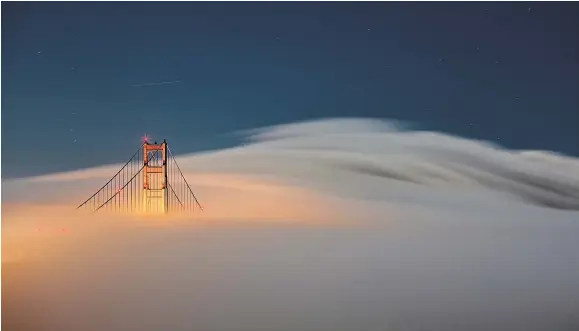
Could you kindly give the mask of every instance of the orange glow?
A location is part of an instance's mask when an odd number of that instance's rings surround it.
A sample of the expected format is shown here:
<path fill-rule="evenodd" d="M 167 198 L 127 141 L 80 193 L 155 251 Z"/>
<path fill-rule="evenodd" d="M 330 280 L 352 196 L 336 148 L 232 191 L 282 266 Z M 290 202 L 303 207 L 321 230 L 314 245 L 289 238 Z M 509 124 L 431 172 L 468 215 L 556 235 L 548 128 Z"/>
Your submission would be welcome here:
<path fill-rule="evenodd" d="M 206 208 L 202 211 L 196 206 L 193 214 L 146 214 L 108 213 L 104 210 L 93 214 L 75 210 L 76 205 L 32 204 L 2 204 L 2 210 L 2 259 L 19 259 L 23 252 L 34 252 L 41 255 L 68 246 L 82 245 L 83 240 L 88 236 L 99 241 L 123 228 L 138 226 L 147 226 L 170 227 L 175 225 L 190 226 L 197 224 L 219 224 L 225 222 L 298 222 L 302 224 L 334 224 L 342 222 L 348 213 L 343 204 L 314 191 L 274 180 L 243 175 L 227 174 L 197 174 L 191 179 L 201 204 Z M 83 199 L 79 196 L 70 203 Z"/>

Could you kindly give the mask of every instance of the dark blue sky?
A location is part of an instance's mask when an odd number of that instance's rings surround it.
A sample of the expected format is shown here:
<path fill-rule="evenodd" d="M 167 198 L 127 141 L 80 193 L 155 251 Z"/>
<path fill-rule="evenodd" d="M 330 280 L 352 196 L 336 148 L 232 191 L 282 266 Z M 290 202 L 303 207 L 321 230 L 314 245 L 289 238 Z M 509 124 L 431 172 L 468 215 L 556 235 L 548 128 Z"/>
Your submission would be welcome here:
<path fill-rule="evenodd" d="M 359 2 L 231 3 L 139 2 L 64 3 L 2 2 L 2 177 L 7 178 L 78 168 L 105 163 L 125 161 L 139 144 L 139 139 L 145 132 L 157 139 L 167 138 L 176 154 L 236 144 L 238 138 L 228 132 L 267 125 L 323 117 L 354 116 L 392 118 L 414 122 L 421 128 L 493 141 L 510 148 L 551 150 L 579 156 L 579 3 L 365 3 Z M 137 87 L 131 85 L 177 80 L 181 83 Z"/>

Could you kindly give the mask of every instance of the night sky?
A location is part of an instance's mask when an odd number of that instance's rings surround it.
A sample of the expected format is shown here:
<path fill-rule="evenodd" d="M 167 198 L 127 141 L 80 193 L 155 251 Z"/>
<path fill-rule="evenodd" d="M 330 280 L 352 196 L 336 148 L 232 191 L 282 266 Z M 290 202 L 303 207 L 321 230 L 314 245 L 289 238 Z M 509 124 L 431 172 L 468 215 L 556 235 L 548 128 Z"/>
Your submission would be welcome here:
<path fill-rule="evenodd" d="M 131 156 L 145 133 L 155 139 L 167 138 L 176 154 L 226 147 L 238 143 L 241 137 L 231 132 L 269 125 L 328 117 L 367 117 L 396 119 L 411 122 L 417 127 L 472 138 L 488 140 L 512 149 L 541 149 L 579 156 L 579 3 L 397 3 L 379 2 L 224 3 L 146 2 L 56 3 L 2 2 L 2 178 L 19 177 L 124 161 Z"/>

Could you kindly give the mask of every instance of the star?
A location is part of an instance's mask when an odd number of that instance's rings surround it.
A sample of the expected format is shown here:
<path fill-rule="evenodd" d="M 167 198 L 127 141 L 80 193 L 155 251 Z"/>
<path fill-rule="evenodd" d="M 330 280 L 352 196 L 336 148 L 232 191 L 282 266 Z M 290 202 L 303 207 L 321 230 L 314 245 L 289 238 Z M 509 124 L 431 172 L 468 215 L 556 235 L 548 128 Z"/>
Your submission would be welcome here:
<path fill-rule="evenodd" d="M 42 53 L 42 51 L 37 51 L 36 53 L 37 55 Z"/>
<path fill-rule="evenodd" d="M 74 138 L 73 143 L 76 143 L 77 140 L 75 139 Z"/>
<path fill-rule="evenodd" d="M 75 68 L 76 67 L 71 67 L 71 71 L 72 69 L 74 72 Z"/>
<path fill-rule="evenodd" d="M 369 28 L 366 30 L 369 32 L 372 30 Z"/>
<path fill-rule="evenodd" d="M 499 63 L 498 59 L 496 62 L 495 60 L 495 64 L 499 64 Z"/>
<path fill-rule="evenodd" d="M 529 13 L 531 13 L 532 9 L 532 7 L 529 7 L 528 10 Z"/>

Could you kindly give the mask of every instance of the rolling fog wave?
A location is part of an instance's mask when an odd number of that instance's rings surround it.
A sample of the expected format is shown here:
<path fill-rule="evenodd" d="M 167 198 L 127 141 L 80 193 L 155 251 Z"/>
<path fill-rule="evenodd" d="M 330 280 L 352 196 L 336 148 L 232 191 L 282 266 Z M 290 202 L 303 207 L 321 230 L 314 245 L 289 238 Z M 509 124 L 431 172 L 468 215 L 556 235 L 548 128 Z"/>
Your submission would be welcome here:
<path fill-rule="evenodd" d="M 391 199 L 400 191 L 416 190 L 424 194 L 439 194 L 441 189 L 451 193 L 480 192 L 498 197 L 556 209 L 579 210 L 579 159 L 542 151 L 512 151 L 488 142 L 467 139 L 436 132 L 410 130 L 401 122 L 372 119 L 325 119 L 270 127 L 246 131 L 246 142 L 240 146 L 216 151 L 178 156 L 179 163 L 193 184 L 203 193 L 203 187 L 199 187 L 197 179 L 204 174 L 230 174 L 268 178 L 347 199 L 367 199 L 378 200 Z M 63 199 L 69 199 L 74 195 L 91 193 L 92 189 L 116 171 L 121 165 L 113 165 L 2 183 L 9 186 L 4 197 L 6 201 L 57 199 L 41 195 L 43 185 L 48 187 L 58 180 L 68 193 L 58 196 Z M 213 185 L 205 182 L 204 187 Z"/>
<path fill-rule="evenodd" d="M 435 132 L 409 131 L 397 122 L 363 119 L 336 119 L 284 125 L 251 131 L 246 146 L 190 157 L 186 161 L 187 171 L 238 172 L 272 176 L 297 181 L 302 185 L 348 196 L 354 192 L 347 189 L 356 183 L 362 175 L 387 186 L 393 181 L 428 187 L 455 188 L 506 193 L 512 198 L 519 199 L 535 205 L 560 209 L 579 210 L 579 160 L 573 158 L 542 151 L 511 151 L 487 142 L 471 140 Z"/>

